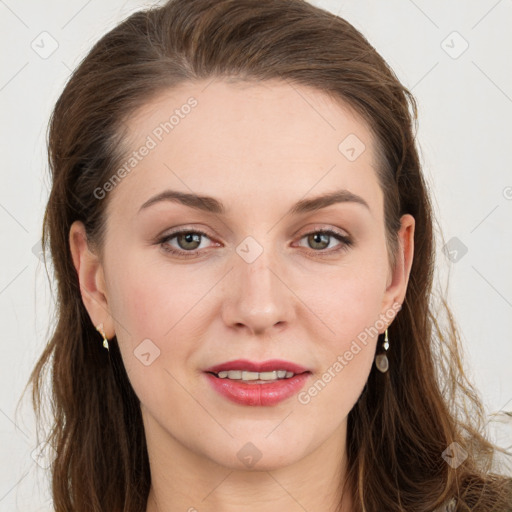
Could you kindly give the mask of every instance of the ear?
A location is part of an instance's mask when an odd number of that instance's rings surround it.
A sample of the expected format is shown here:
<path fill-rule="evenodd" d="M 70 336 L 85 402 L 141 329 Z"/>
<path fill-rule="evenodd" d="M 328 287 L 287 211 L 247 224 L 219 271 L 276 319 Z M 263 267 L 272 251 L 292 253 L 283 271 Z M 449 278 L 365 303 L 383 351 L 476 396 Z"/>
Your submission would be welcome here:
<path fill-rule="evenodd" d="M 381 313 L 384 315 L 391 310 L 398 312 L 396 304 L 402 305 L 405 297 L 414 255 L 414 238 L 415 220 L 413 216 L 409 214 L 405 214 L 400 218 L 401 227 L 398 233 L 399 242 L 399 246 L 394 269 L 391 269 L 386 290 L 383 298 L 382 309 Z M 381 332 L 385 332 L 385 327 Z"/>
<path fill-rule="evenodd" d="M 69 234 L 69 244 L 74 266 L 77 272 L 79 281 L 82 300 L 95 327 L 100 327 L 108 339 L 112 338 L 115 334 L 114 325 L 110 312 L 107 297 L 107 293 L 102 264 L 97 254 L 90 250 L 84 224 L 79 221 L 75 221 L 71 226 Z"/>

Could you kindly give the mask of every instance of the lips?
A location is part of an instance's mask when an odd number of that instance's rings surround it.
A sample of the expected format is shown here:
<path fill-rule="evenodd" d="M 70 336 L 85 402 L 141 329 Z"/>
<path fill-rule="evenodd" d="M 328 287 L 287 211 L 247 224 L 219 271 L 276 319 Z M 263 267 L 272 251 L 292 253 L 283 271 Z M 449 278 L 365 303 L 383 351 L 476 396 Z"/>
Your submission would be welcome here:
<path fill-rule="evenodd" d="M 233 380 L 226 378 L 220 378 L 210 371 L 203 374 L 206 380 L 213 390 L 226 399 L 238 405 L 249 406 L 275 406 L 288 399 L 290 399 L 300 391 L 312 377 L 312 373 L 307 371 L 289 378 L 261 383 L 250 383 L 238 380 Z"/>
<path fill-rule="evenodd" d="M 293 372 L 295 374 L 300 374 L 311 371 L 306 368 L 292 362 L 276 359 L 274 359 L 261 362 L 256 362 L 243 359 L 239 359 L 222 363 L 208 368 L 203 371 L 217 374 L 222 371 L 239 370 L 245 370 L 253 372 L 266 372 L 276 370 L 285 370 L 289 372 Z"/>

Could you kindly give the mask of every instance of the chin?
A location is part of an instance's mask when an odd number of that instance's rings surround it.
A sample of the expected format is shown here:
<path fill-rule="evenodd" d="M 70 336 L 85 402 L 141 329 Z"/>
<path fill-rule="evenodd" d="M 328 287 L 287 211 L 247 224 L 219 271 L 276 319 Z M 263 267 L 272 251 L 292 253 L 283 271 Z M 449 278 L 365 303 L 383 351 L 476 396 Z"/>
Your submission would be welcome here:
<path fill-rule="evenodd" d="M 284 441 L 276 437 L 276 444 L 264 439 L 244 442 L 237 441 L 235 448 L 229 448 L 220 453 L 212 454 L 211 459 L 218 464 L 235 471 L 270 471 L 286 467 L 292 465 L 300 460 L 303 454 L 298 452 L 294 452 Z"/>

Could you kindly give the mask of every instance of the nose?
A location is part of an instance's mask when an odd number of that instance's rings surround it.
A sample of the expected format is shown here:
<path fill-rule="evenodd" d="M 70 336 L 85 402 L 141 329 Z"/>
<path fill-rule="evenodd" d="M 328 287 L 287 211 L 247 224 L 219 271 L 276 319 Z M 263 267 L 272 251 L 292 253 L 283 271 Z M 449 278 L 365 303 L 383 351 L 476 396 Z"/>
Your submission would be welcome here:
<path fill-rule="evenodd" d="M 270 251 L 264 250 L 254 261 L 248 262 L 238 255 L 234 255 L 234 268 L 229 274 L 229 283 L 226 284 L 223 307 L 223 320 L 227 326 L 241 330 L 246 330 L 248 334 L 255 335 L 271 334 L 274 330 L 292 322 L 293 318 L 295 296 L 287 283 L 290 279 L 285 266 L 279 264 L 276 258 L 271 255 Z"/>

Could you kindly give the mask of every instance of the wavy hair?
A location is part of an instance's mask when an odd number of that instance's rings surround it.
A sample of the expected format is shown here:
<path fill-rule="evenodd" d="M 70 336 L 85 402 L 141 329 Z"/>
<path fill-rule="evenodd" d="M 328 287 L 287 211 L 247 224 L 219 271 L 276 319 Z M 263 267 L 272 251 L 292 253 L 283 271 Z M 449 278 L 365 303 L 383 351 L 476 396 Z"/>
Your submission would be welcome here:
<path fill-rule="evenodd" d="M 482 433 L 485 420 L 482 402 L 464 374 L 460 336 L 444 297 L 435 304 L 433 288 L 435 262 L 433 213 L 415 142 L 417 102 L 366 38 L 347 21 L 302 0 L 171 0 L 163 5 L 134 13 L 101 38 L 74 71 L 55 105 L 48 130 L 48 151 L 52 185 L 43 221 L 42 244 L 50 250 L 56 287 L 56 319 L 48 343 L 30 375 L 33 405 L 39 423 L 44 401 L 49 397 L 53 423 L 45 441 L 56 452 L 50 467 L 53 500 L 56 512 L 140 512 L 145 510 L 151 481 L 140 403 L 128 379 L 115 337 L 106 352 L 83 304 L 68 241 L 70 226 L 77 219 L 85 224 L 89 241 L 100 249 L 104 241 L 106 199 L 98 201 L 93 192 L 113 175 L 126 150 L 125 122 L 156 94 L 184 83 L 208 79 L 259 81 L 275 79 L 315 88 L 354 110 L 367 123 L 376 141 L 379 158 L 377 173 L 384 195 L 387 244 L 391 263 L 396 253 L 400 215 L 410 213 L 415 219 L 415 254 L 403 307 L 388 331 L 393 346 L 389 352 L 390 370 L 383 375 L 373 367 L 363 391 L 348 417 L 346 483 L 350 484 L 355 511 L 441 511 L 450 501 L 457 511 L 511 511 L 512 480 L 493 470 L 497 447 Z M 463 463 L 453 469 L 441 455 L 454 442 L 468 453 Z M 45 392 L 44 379 L 50 370 L 50 389 Z"/>

